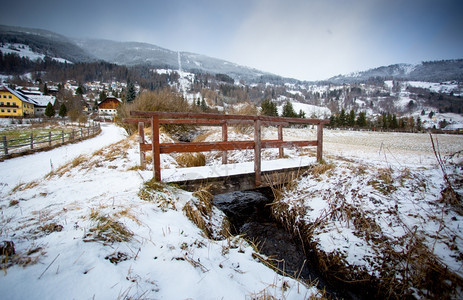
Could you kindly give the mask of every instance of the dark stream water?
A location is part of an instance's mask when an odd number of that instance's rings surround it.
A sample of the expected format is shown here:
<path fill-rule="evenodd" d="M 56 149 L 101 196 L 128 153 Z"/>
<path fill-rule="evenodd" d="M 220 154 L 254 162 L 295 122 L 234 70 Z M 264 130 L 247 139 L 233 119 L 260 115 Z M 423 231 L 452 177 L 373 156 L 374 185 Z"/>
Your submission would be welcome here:
<path fill-rule="evenodd" d="M 224 194 L 214 196 L 214 205 L 223 211 L 229 219 L 232 225 L 233 234 L 244 234 L 247 239 L 252 241 L 257 244 L 260 252 L 270 258 L 274 259 L 274 263 L 279 269 L 292 276 L 311 282 L 318 280 L 318 288 L 326 290 L 328 297 L 333 298 L 356 299 L 360 298 L 351 293 L 326 282 L 315 269 L 305 254 L 301 241 L 295 239 L 276 221 L 271 216 L 271 211 L 269 205 L 273 199 L 273 195 L 270 189 L 258 189 L 260 190 L 235 192 Z"/>

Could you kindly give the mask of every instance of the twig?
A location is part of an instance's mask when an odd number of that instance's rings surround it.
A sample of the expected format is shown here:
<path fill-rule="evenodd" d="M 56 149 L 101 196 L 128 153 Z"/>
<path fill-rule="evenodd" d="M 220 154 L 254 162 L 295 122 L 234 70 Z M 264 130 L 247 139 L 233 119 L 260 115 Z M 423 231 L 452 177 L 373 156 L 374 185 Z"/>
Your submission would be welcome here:
<path fill-rule="evenodd" d="M 55 258 L 47 267 L 38 278 L 38 279 L 42 279 L 41 278 L 50 267 L 56 260 L 59 256 L 61 254 L 59 253 Z"/>

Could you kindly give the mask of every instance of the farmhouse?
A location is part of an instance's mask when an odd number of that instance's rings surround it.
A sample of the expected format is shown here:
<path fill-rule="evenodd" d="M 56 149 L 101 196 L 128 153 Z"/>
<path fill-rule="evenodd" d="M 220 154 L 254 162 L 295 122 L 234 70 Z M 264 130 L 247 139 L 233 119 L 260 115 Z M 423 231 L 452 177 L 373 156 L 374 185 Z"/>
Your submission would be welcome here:
<path fill-rule="evenodd" d="M 107 97 L 107 98 L 98 104 L 98 114 L 101 116 L 107 116 L 114 117 L 117 113 L 117 107 L 123 102 L 119 99 L 114 97 Z"/>
<path fill-rule="evenodd" d="M 0 117 L 15 117 L 34 116 L 34 107 L 37 103 L 32 99 L 28 97 L 20 92 L 9 88 L 5 86 L 0 86 Z"/>

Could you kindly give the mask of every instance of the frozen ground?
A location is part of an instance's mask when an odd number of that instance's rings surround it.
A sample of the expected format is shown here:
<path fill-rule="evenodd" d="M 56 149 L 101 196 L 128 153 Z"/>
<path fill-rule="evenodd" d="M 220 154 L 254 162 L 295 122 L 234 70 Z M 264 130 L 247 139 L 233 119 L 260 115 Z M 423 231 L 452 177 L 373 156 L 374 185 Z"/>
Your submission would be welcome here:
<path fill-rule="evenodd" d="M 253 257 L 254 249 L 240 237 L 211 240 L 185 216 L 184 207 L 197 205 L 198 199 L 190 193 L 165 185 L 144 186 L 144 182 L 151 178 L 152 172 L 137 170 L 138 156 L 136 138 L 127 139 L 124 133 L 113 125 L 105 125 L 101 135 L 90 140 L 30 156 L 16 158 L 0 163 L 2 187 L 0 233 L 0 241 L 13 241 L 16 253 L 2 259 L 3 274 L 0 283 L 0 293 L 4 299 L 154 299 L 239 299 L 271 296 L 288 299 L 304 299 L 317 292 L 315 288 L 307 287 L 293 279 L 278 275 Z M 208 218 L 213 228 L 220 228 L 223 215 L 212 209 Z M 51 158 L 54 168 L 49 167 Z"/>
<path fill-rule="evenodd" d="M 128 138 L 119 127 L 105 124 L 101 135 L 93 139 L 45 152 L 0 162 L 1 201 L 0 241 L 14 241 L 16 254 L 1 261 L 4 271 L 0 286 L 0 294 L 9 299 L 63 299 L 171 298 L 216 299 L 239 299 L 270 295 L 280 299 L 304 299 L 318 291 L 289 278 L 278 275 L 253 257 L 254 249 L 240 237 L 211 240 L 185 216 L 184 208 L 201 202 L 192 194 L 167 185 L 153 185 L 148 189 L 144 183 L 152 177 L 152 170 L 142 171 L 137 168 L 139 155 L 135 137 Z M 451 207 L 437 205 L 444 182 L 432 152 L 428 135 L 338 131 L 325 130 L 324 155 L 330 167 L 323 173 L 305 175 L 282 200 L 291 209 L 302 206 L 306 212 L 301 218 L 312 221 L 330 215 L 323 227 L 313 229 L 319 250 L 342 255 L 347 266 L 356 266 L 375 275 L 380 275 L 384 249 L 374 246 L 378 238 L 383 238 L 399 251 L 403 240 L 413 242 L 413 232 L 423 238 L 420 242 L 432 258 L 459 276 L 462 272 L 461 259 L 463 220 Z M 174 157 L 163 155 L 163 177 L 210 173 L 225 168 L 244 171 L 252 157 L 252 152 L 233 151 L 229 157 L 238 164 L 224 167 L 219 165 L 217 155 L 207 155 L 209 167 L 176 169 Z M 313 163 L 314 149 L 286 149 L 287 159 L 270 164 Z M 439 135 L 437 139 L 443 156 L 463 149 L 463 137 Z M 284 134 L 287 140 L 305 139 L 315 136 L 315 130 L 287 129 Z M 212 210 L 207 222 L 219 231 L 223 215 Z M 265 160 L 275 159 L 278 151 L 274 149 L 263 153 Z M 276 130 L 263 131 L 265 138 L 274 138 Z M 243 138 L 243 134 L 229 132 L 229 139 Z M 221 138 L 216 132 L 209 135 L 206 140 Z M 403 262 L 397 257 L 394 263 L 401 269 Z M 359 226 L 364 223 L 377 225 L 364 228 Z M 448 168 L 449 173 L 454 177 L 456 169 Z M 354 221 L 357 215 L 361 216 L 361 223 Z"/>

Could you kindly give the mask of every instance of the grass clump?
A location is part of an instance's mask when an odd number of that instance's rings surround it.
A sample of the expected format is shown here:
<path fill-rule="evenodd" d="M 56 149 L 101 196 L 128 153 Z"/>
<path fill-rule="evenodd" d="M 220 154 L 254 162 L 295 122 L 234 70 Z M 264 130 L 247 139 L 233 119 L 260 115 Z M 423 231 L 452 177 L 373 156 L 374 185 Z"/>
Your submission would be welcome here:
<path fill-rule="evenodd" d="M 176 209 L 175 203 L 177 200 L 170 191 L 171 187 L 163 183 L 156 181 L 154 178 L 150 180 L 145 182 L 141 188 L 138 193 L 139 198 L 145 201 L 157 203 L 156 204 L 164 211 L 168 209 Z"/>
<path fill-rule="evenodd" d="M 133 233 L 126 228 L 124 224 L 114 220 L 110 217 L 105 215 L 100 215 L 98 211 L 93 208 L 90 215 L 90 219 L 96 222 L 96 225 L 90 229 L 84 241 L 100 241 L 112 243 L 117 242 L 127 242 L 131 240 Z"/>
<path fill-rule="evenodd" d="M 381 168 L 380 170 L 379 168 L 377 175 L 377 179 L 370 180 L 368 183 L 370 185 L 374 188 L 380 192 L 385 195 L 388 195 L 397 190 L 398 189 L 394 186 L 393 171 L 391 168 Z"/>
<path fill-rule="evenodd" d="M 204 154 L 202 153 L 182 153 L 176 157 L 176 160 L 180 167 L 190 167 L 205 166 L 206 162 L 206 158 Z"/>
<path fill-rule="evenodd" d="M 222 239 L 230 236 L 230 223 L 223 213 L 213 206 L 213 195 L 205 189 L 201 189 L 201 190 L 194 192 L 191 200 L 186 203 L 183 209 L 186 215 L 196 226 L 202 230 L 208 238 L 217 239 Z"/>

